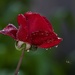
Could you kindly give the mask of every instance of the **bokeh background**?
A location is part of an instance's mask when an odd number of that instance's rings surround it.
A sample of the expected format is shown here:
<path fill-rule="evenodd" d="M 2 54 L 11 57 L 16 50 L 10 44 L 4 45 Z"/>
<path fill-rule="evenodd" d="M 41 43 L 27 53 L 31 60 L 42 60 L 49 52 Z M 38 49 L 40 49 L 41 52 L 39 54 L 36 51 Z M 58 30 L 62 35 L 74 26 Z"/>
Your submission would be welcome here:
<path fill-rule="evenodd" d="M 21 66 L 20 68 L 19 75 L 75 75 L 75 0 L 0 0 L 0 29 L 2 29 L 9 23 L 11 23 L 15 25 L 16 26 L 18 26 L 17 21 L 17 15 L 20 13 L 24 13 L 28 11 L 38 12 L 39 13 L 47 17 L 51 22 L 56 33 L 58 33 L 59 36 L 63 38 L 63 40 L 61 44 L 57 47 L 53 47 L 53 48 L 47 50 L 45 49 L 38 48 L 37 51 L 33 50 L 35 51 L 26 52 L 25 50 L 25 55 Z M 14 75 L 14 72 L 18 62 L 19 58 L 21 54 L 21 51 L 17 51 L 15 48 L 15 41 L 11 38 L 7 36 L 1 35 L 0 36 L 0 75 Z"/>

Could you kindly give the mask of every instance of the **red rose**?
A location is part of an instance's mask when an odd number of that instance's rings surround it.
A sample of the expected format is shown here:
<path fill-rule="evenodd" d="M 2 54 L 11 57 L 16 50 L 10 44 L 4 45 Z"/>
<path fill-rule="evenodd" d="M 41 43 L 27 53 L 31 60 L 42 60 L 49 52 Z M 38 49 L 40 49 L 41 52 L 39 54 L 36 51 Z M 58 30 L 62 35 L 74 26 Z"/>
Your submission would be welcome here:
<path fill-rule="evenodd" d="M 56 33 L 55 33 L 51 24 L 45 17 L 40 15 L 40 14 L 29 12 L 25 13 L 23 16 L 23 14 L 19 14 L 17 20 L 18 18 L 18 22 L 19 28 L 17 29 L 13 24 L 9 24 L 2 30 L 0 30 L 0 33 L 6 35 L 10 36 L 16 40 L 18 41 L 22 41 L 26 43 L 28 43 L 32 45 L 34 45 L 38 47 L 44 48 L 48 48 L 58 45 L 62 40 L 62 38 L 59 38 Z"/>

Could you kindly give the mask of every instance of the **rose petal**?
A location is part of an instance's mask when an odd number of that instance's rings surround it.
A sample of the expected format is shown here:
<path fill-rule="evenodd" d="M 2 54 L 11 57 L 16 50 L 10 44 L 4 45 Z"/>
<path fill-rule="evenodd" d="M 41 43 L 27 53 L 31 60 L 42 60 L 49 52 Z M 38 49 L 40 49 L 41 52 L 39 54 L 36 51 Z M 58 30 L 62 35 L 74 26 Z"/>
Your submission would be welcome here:
<path fill-rule="evenodd" d="M 19 14 L 17 18 L 18 24 L 19 25 L 25 27 L 26 27 L 26 19 L 24 15 L 23 14 Z"/>
<path fill-rule="evenodd" d="M 8 24 L 3 30 L 0 30 L 1 35 L 2 34 L 7 35 L 15 39 L 16 39 L 17 28 L 12 24 Z"/>
<path fill-rule="evenodd" d="M 39 46 L 39 47 L 44 48 L 50 48 L 54 46 L 57 46 L 62 40 L 62 38 L 57 38 L 56 40 L 52 42 L 48 41 Z"/>
<path fill-rule="evenodd" d="M 53 32 L 54 30 L 51 24 L 46 18 L 47 17 L 42 16 L 46 22 L 49 26 L 49 27 Z"/>
<path fill-rule="evenodd" d="M 60 43 L 62 39 L 60 38 L 59 40 L 58 37 L 54 31 L 50 22 L 44 17 L 36 13 L 28 12 L 23 15 L 24 14 L 20 14 L 18 17 L 18 24 L 20 25 L 17 33 L 17 39 L 21 41 L 27 42 L 33 45 L 40 46 L 38 47 L 46 48 L 54 46 Z"/>
<path fill-rule="evenodd" d="M 59 42 L 62 40 L 58 39 L 58 37 L 54 31 L 50 22 L 44 17 L 39 14 L 30 12 L 28 12 L 24 14 L 26 18 L 28 27 L 29 27 L 28 30 L 29 28 L 30 38 L 28 39 L 31 39 L 30 43 L 37 46 L 43 47 L 47 46 L 45 47 L 51 47 L 56 45 L 60 43 Z M 49 43 L 47 43 L 48 40 L 52 41 Z"/>
<path fill-rule="evenodd" d="M 55 41 L 59 42 L 61 40 L 59 39 L 58 38 L 57 34 L 53 32 L 44 31 L 40 31 L 38 32 L 32 33 L 31 38 L 32 39 L 31 44 L 38 46 L 42 45 L 46 43 L 47 43 L 47 45 L 51 46 L 52 48 L 51 44 L 54 43 L 54 46 L 55 44 L 56 46 Z M 58 43 L 57 42 L 57 44 L 58 44 Z M 50 44 L 51 45 L 49 45 L 49 44 Z"/>
<path fill-rule="evenodd" d="M 52 31 L 53 29 L 51 24 L 43 17 L 39 14 L 30 12 L 28 12 L 24 14 L 26 18 L 27 22 L 27 26 L 30 28 L 28 28 L 30 33 L 35 32 L 40 30 L 45 31 Z"/>
<path fill-rule="evenodd" d="M 19 14 L 17 20 L 18 20 L 19 28 L 17 34 L 17 38 L 18 40 L 26 42 L 28 31 L 27 26 L 25 25 L 27 25 L 25 16 L 23 14 Z"/>

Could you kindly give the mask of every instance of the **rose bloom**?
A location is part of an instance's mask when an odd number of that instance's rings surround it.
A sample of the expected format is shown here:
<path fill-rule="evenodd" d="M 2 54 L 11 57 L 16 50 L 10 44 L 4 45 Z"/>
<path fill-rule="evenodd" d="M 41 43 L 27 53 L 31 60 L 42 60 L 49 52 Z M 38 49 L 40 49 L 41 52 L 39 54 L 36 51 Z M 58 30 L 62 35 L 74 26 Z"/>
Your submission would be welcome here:
<path fill-rule="evenodd" d="M 2 30 L 0 30 L 0 33 L 6 35 L 7 35 L 13 38 L 17 41 L 21 41 L 27 43 L 31 45 L 33 45 L 37 47 L 46 48 L 50 48 L 59 44 L 62 40 L 62 38 L 59 38 L 57 34 L 55 33 L 53 28 L 51 24 L 46 18 L 46 17 L 39 15 L 41 14 L 31 12 L 27 12 L 24 14 L 19 14 L 17 18 L 18 24 L 19 25 L 17 29 L 13 24 L 9 24 Z"/>

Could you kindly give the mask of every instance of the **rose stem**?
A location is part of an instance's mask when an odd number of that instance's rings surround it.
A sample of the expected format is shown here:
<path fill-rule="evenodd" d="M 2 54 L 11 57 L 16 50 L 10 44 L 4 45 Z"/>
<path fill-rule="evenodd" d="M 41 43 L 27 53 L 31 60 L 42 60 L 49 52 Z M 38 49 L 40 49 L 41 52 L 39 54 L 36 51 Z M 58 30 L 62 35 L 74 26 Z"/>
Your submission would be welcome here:
<path fill-rule="evenodd" d="M 24 52 L 25 50 L 23 48 L 22 53 L 19 60 L 17 67 L 15 71 L 15 75 L 18 75 L 19 69 L 21 65 L 23 57 L 24 57 Z"/>

